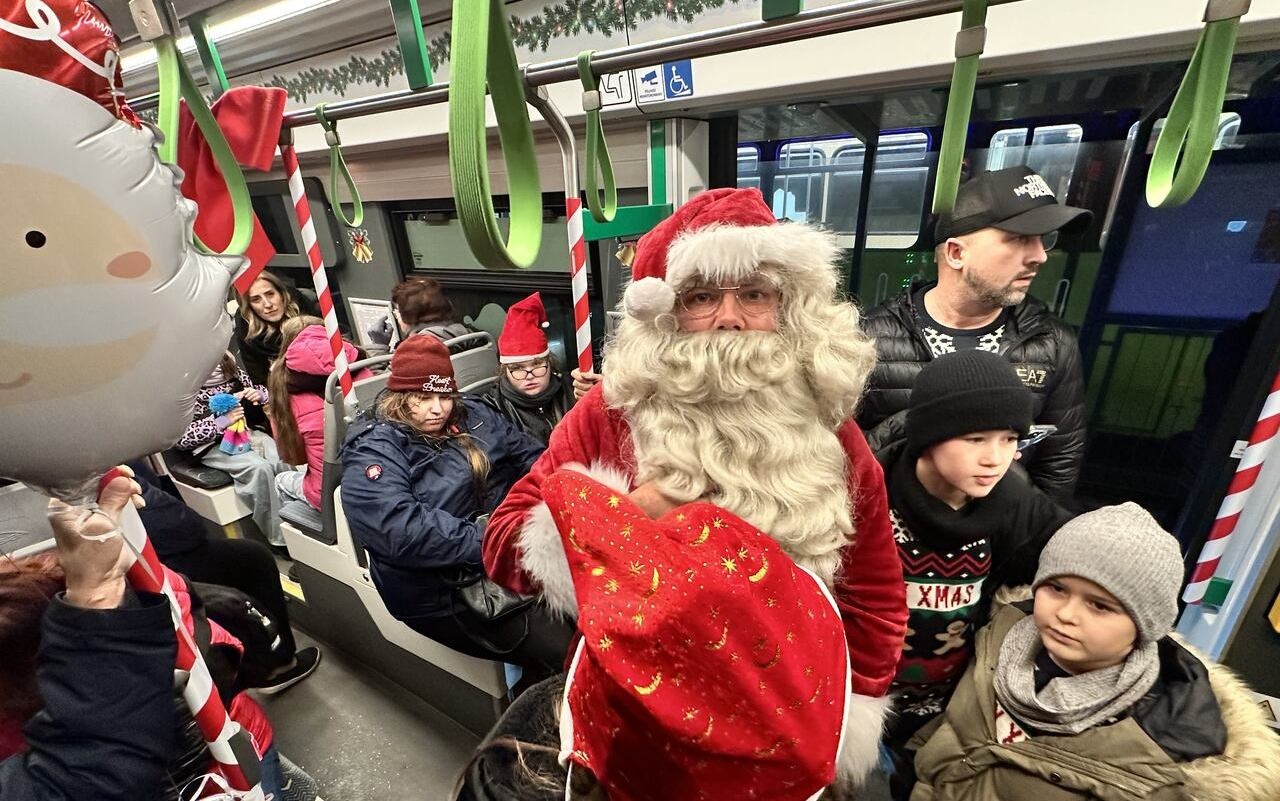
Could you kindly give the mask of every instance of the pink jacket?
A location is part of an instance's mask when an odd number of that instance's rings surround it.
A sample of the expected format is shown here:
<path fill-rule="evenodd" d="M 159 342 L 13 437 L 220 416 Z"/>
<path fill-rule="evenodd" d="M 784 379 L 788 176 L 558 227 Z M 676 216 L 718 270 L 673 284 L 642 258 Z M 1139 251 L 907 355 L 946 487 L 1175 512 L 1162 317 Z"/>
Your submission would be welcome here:
<path fill-rule="evenodd" d="M 290 407 L 306 449 L 307 469 L 303 485 L 303 491 L 307 501 L 318 510 L 321 506 L 321 492 L 324 457 L 324 399 L 320 394 L 300 391 L 290 394 Z M 293 372 L 326 377 L 334 371 L 334 361 L 327 335 L 323 326 L 313 325 L 302 330 L 286 351 L 285 362 L 288 369 Z M 344 342 L 344 351 L 349 364 L 359 357 L 354 346 Z M 356 381 L 373 375 L 367 370 L 359 370 L 352 376 Z"/>

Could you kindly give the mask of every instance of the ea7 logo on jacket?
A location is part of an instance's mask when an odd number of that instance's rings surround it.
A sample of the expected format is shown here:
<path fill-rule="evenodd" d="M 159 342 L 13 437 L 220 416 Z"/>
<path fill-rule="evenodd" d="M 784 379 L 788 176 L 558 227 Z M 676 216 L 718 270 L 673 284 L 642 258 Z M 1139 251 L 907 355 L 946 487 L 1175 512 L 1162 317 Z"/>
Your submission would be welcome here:
<path fill-rule="evenodd" d="M 1034 390 L 1042 390 L 1046 388 L 1047 380 L 1050 372 L 1047 369 L 1026 364 L 1014 364 L 1015 370 L 1023 384 L 1027 387 Z"/>

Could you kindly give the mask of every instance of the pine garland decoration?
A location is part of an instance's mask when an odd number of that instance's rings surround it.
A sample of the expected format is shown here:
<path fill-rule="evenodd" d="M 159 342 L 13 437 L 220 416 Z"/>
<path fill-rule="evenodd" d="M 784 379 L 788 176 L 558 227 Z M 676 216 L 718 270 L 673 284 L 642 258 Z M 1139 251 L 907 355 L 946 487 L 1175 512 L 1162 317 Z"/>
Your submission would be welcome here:
<path fill-rule="evenodd" d="M 545 52 L 553 40 L 587 33 L 608 36 L 636 29 L 639 23 L 661 17 L 673 22 L 692 23 L 697 17 L 728 4 L 737 5 L 744 0 L 607 0 L 597 3 L 586 0 L 563 0 L 527 18 L 510 16 L 513 43 L 520 49 Z M 382 51 L 376 58 L 352 57 L 344 64 L 330 68 L 309 68 L 290 78 L 274 75 L 266 85 L 285 89 L 291 99 L 304 103 L 313 95 L 345 97 L 346 89 L 352 84 L 359 83 L 388 86 L 394 77 L 403 73 L 402 57 L 397 47 Z M 447 30 L 428 41 L 427 50 L 433 71 L 449 59 L 451 51 L 451 33 Z"/>

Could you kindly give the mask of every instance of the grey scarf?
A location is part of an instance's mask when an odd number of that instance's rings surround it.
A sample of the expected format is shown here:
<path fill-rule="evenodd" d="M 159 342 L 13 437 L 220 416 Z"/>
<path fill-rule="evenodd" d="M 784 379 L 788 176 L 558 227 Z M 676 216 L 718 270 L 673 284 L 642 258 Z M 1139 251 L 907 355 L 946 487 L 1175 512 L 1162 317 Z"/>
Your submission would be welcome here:
<path fill-rule="evenodd" d="M 1138 645 L 1120 665 L 1071 676 L 1052 679 L 1040 693 L 1036 694 L 1034 672 L 1036 656 L 1043 646 L 1033 618 L 1029 616 L 1012 625 L 1001 646 L 994 681 L 994 690 L 999 703 L 1014 717 L 1031 728 L 1049 734 L 1075 735 L 1106 722 L 1123 714 L 1146 694 L 1157 680 L 1160 670 L 1157 643 L 1149 642 Z"/>

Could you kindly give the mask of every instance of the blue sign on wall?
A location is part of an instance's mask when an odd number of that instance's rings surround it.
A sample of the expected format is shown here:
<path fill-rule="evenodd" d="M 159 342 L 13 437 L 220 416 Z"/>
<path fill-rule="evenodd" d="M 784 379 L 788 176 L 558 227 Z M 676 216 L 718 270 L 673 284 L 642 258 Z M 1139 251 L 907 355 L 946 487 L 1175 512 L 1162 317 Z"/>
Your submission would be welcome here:
<path fill-rule="evenodd" d="M 680 61 L 663 64 L 664 93 L 668 99 L 687 97 L 694 95 L 694 88 L 691 61 L 687 59 Z"/>

